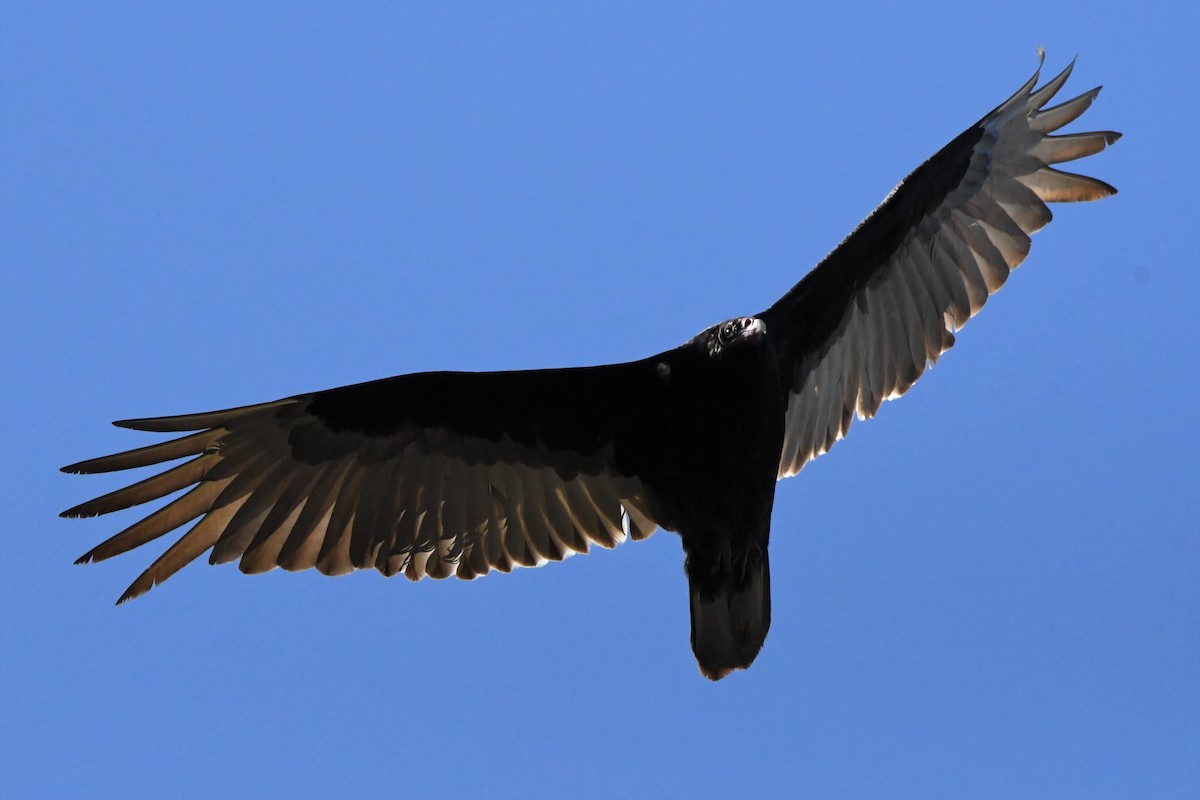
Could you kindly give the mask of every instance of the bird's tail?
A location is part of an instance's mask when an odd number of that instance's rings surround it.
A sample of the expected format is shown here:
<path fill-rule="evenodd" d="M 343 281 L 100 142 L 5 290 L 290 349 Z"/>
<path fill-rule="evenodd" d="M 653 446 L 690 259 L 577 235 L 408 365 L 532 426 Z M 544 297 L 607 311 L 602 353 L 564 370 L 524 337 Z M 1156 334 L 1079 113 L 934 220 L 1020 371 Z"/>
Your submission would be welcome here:
<path fill-rule="evenodd" d="M 750 553 L 741 569 L 730 570 L 727 561 L 724 569 L 713 571 L 688 558 L 687 571 L 689 575 L 692 647 L 702 673 L 711 680 L 716 681 L 735 670 L 749 667 L 762 647 L 770 625 L 770 583 L 767 553 L 765 548 Z"/>

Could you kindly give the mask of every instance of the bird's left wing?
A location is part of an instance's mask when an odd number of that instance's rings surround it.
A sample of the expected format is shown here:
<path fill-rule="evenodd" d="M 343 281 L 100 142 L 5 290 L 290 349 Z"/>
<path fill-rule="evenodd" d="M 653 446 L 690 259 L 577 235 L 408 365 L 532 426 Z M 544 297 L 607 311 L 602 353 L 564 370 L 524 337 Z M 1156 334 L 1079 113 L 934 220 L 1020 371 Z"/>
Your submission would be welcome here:
<path fill-rule="evenodd" d="M 883 401 L 903 394 L 954 341 L 954 332 L 974 316 L 1028 254 L 1031 235 L 1052 219 L 1047 202 L 1096 200 L 1117 191 L 1102 181 L 1056 170 L 1049 165 L 1095 154 L 1120 137 L 1111 131 L 1048 135 L 1081 115 L 1098 95 L 1099 87 L 1058 105 L 1045 107 L 1070 75 L 1070 67 L 1035 91 L 1040 69 L 1017 93 L 951 142 L 904 180 L 856 230 L 786 295 L 761 315 L 775 341 L 787 403 L 786 432 L 778 476 L 794 475 L 810 460 L 825 452 L 845 435 L 855 414 L 862 420 L 875 415 Z"/>
<path fill-rule="evenodd" d="M 190 456 L 178 466 L 64 512 L 64 516 L 91 516 L 120 510 L 191 487 L 188 492 L 86 553 L 79 562 L 98 561 L 130 550 L 200 519 L 133 583 L 118 603 L 144 593 L 211 548 L 210 563 L 239 560 L 243 572 L 313 568 L 330 575 L 372 566 L 387 575 L 473 578 L 491 570 L 536 565 L 588 550 L 591 543 L 610 548 L 627 537 L 643 538 L 655 530 L 654 499 L 638 474 L 645 461 L 645 429 L 654 426 L 654 364 L 635 362 L 601 367 L 519 372 L 413 374 L 219 412 L 118 422 L 120 426 L 154 432 L 198 432 L 173 440 L 64 467 L 67 472 L 96 473 L 150 466 Z"/>

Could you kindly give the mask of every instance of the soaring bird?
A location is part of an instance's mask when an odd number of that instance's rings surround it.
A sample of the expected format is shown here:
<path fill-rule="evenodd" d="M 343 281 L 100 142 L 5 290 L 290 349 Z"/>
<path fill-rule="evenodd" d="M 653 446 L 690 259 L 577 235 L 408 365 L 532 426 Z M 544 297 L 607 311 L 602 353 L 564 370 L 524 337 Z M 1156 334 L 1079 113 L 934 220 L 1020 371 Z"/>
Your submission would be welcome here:
<path fill-rule="evenodd" d="M 122 554 L 198 520 L 134 581 L 117 603 L 139 596 L 209 550 L 209 563 L 236 561 L 245 573 L 314 568 L 330 576 L 372 567 L 387 576 L 465 578 L 541 564 L 666 529 L 681 537 L 690 592 L 691 644 L 702 673 L 713 681 L 752 663 L 763 645 L 771 620 L 768 543 L 777 479 L 794 475 L 845 436 L 853 418 L 870 419 L 886 400 L 901 396 L 954 342 L 956 333 L 1000 287 L 1028 253 L 1031 235 L 1052 219 L 1046 203 L 1095 200 L 1116 193 L 1109 184 L 1048 166 L 1098 153 L 1120 136 L 1110 131 L 1050 135 L 1088 110 L 1100 87 L 1053 106 L 1046 106 L 1068 79 L 1071 66 L 1037 89 L 1040 68 L 1017 92 L 917 168 L 834 250 L 768 310 L 712 325 L 677 348 L 633 362 L 591 367 L 509 372 L 435 372 L 410 374 L 221 411 L 118 421 L 120 427 L 187 436 L 70 465 L 67 473 L 101 473 L 189 459 L 165 472 L 65 511 L 67 518 L 105 514 L 191 489 L 79 558 L 81 564 Z"/>

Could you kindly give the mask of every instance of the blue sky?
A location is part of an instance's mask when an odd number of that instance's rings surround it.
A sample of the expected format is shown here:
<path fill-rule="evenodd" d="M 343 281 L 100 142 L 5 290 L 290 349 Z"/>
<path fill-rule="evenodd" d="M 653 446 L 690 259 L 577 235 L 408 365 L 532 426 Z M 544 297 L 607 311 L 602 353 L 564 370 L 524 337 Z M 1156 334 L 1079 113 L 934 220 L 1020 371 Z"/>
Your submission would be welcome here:
<path fill-rule="evenodd" d="M 469 4 L 313 6 L 299 3 L 0 5 L 0 287 L 5 445 L 0 461 L 3 626 L 0 782 L 18 796 L 441 796 L 1186 797 L 1200 788 L 1200 535 L 1196 509 L 1200 335 L 1196 246 L 1198 90 L 1194 11 L 1178 5 L 1009 3 L 924 6 L 645 4 Z M 107 425 L 113 419 L 220 408 L 409 371 L 566 366 L 632 359 L 674 346 L 713 321 L 766 308 L 827 252 L 909 171 L 1018 87 L 1033 70 L 1040 44 L 1052 72 L 1080 54 L 1068 94 L 1106 85 L 1079 129 L 1120 129 L 1126 138 L 1082 168 L 1121 189 L 1105 203 L 1059 207 L 1022 268 L 918 386 L 778 490 L 772 526 L 773 630 L 754 668 L 713 685 L 699 676 L 688 646 L 687 594 L 679 542 L 669 534 L 543 568 L 466 583 L 272 573 L 261 578 L 195 564 L 137 603 L 111 604 L 161 547 L 85 568 L 70 562 L 135 517 L 61 521 L 56 512 L 116 486 L 120 478 L 59 475 L 60 465 L 155 440 Z"/>

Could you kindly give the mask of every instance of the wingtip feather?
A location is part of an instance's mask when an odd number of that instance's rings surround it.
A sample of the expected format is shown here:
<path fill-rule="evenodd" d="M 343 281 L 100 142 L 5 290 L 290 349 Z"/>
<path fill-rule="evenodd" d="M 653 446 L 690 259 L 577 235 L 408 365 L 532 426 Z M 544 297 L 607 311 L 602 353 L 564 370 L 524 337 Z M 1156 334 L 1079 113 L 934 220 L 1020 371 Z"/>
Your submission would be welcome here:
<path fill-rule="evenodd" d="M 222 425 L 229 421 L 250 415 L 295 404 L 304 400 L 306 396 L 297 396 L 264 403 L 242 406 L 215 411 L 170 416 L 119 420 L 112 422 L 115 426 L 129 429 L 162 433 L 198 431 Z"/>
<path fill-rule="evenodd" d="M 1072 59 L 1062 71 L 1047 81 L 1045 85 L 1035 91 L 1030 92 L 1029 99 L 1029 105 L 1034 109 L 1040 108 L 1058 93 L 1069 78 L 1073 71 L 1076 59 Z"/>
<path fill-rule="evenodd" d="M 154 430 L 143 426 L 148 423 L 153 422 L 155 418 L 130 418 L 132 419 L 114 420 L 111 424 L 116 427 L 132 430 Z"/>
<path fill-rule="evenodd" d="M 178 427 L 166 421 L 172 418 L 134 418 L 112 421 L 113 425 L 119 428 L 147 432 L 164 433 L 200 430 L 205 426 L 197 425 L 190 425 L 186 427 Z"/>
<path fill-rule="evenodd" d="M 143 572 L 125 591 L 114 604 L 118 606 L 145 594 L 157 585 L 159 582 L 154 579 L 151 574 L 151 568 Z"/>
<path fill-rule="evenodd" d="M 87 513 L 87 507 L 96 501 L 87 501 L 87 502 L 79 504 L 59 513 L 60 518 L 69 519 L 77 519 L 90 518 L 100 515 L 97 513 Z"/>
<path fill-rule="evenodd" d="M 142 587 L 138 586 L 139 582 L 135 582 L 119 597 L 115 604 L 117 607 L 148 592 L 150 587 Z"/>

